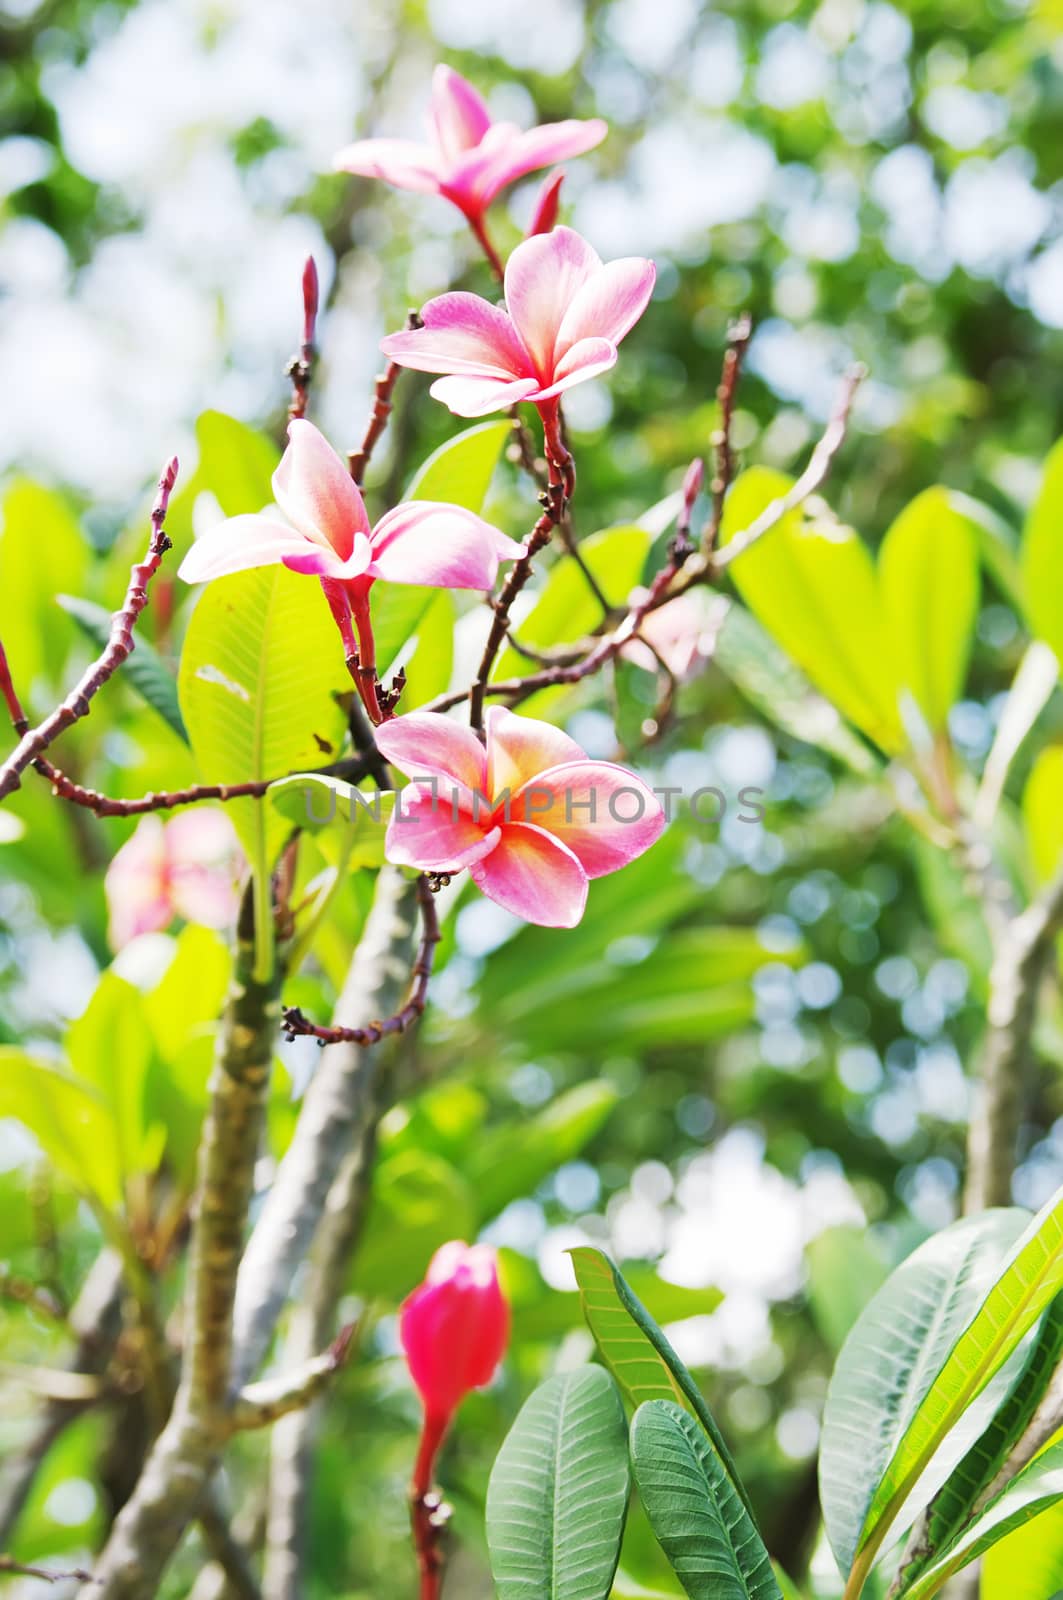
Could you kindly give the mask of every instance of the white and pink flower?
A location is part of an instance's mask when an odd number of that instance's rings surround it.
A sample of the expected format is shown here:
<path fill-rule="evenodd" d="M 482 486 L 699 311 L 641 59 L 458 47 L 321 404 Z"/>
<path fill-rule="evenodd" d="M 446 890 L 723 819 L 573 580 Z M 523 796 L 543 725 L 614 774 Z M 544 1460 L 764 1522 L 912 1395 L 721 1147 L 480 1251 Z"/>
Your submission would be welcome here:
<path fill-rule="evenodd" d="M 375 734 L 380 752 L 411 780 L 389 825 L 385 850 L 390 861 L 429 872 L 452 873 L 467 868 L 479 888 L 491 899 L 530 923 L 569 928 L 581 921 L 590 880 L 622 868 L 647 850 L 662 833 L 665 819 L 659 800 L 642 780 L 622 766 L 590 759 L 574 740 L 549 724 L 493 706 L 486 715 L 486 748 L 472 731 L 435 712 L 411 713 L 384 724 Z"/>
<path fill-rule="evenodd" d="M 234 923 L 239 903 L 237 880 L 242 858 L 232 824 L 221 810 L 200 808 L 183 812 L 165 823 L 156 815 L 146 815 L 112 860 L 105 877 L 105 891 L 109 912 L 109 943 L 116 952 L 140 935 L 164 930 L 177 916 L 210 928 L 224 929 Z"/>

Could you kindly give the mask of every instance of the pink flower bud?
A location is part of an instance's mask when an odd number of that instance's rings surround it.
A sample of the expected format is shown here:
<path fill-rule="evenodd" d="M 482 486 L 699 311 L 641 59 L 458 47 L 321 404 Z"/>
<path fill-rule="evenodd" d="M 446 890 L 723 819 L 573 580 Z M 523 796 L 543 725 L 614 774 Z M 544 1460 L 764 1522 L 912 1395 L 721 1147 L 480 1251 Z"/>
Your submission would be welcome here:
<path fill-rule="evenodd" d="M 692 507 L 702 487 L 704 478 L 704 461 L 700 458 L 694 458 L 687 470 L 683 485 L 683 499 L 686 506 Z"/>
<path fill-rule="evenodd" d="M 312 256 L 307 258 L 302 277 L 302 288 L 304 308 L 304 320 L 303 345 L 312 346 L 315 340 L 316 322 L 319 306 L 319 279 L 315 261 Z"/>
<path fill-rule="evenodd" d="M 535 206 L 525 237 L 527 238 L 552 231 L 556 223 L 559 211 L 560 193 L 565 175 L 564 171 L 559 169 L 550 175 L 540 187 Z"/>
<path fill-rule="evenodd" d="M 425 1280 L 406 1300 L 400 1310 L 400 1337 L 413 1381 L 423 1397 L 426 1415 L 443 1423 L 449 1420 L 467 1393 L 490 1382 L 505 1352 L 509 1329 L 509 1308 L 500 1287 L 494 1249 L 485 1245 L 470 1246 L 454 1240 L 438 1249 L 431 1262 Z"/>

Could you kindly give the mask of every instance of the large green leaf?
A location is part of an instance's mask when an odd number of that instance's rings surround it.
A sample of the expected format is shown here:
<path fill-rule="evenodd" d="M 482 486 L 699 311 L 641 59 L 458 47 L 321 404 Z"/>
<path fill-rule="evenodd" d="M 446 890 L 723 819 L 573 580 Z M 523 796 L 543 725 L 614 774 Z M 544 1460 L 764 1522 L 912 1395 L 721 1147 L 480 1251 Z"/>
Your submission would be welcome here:
<path fill-rule="evenodd" d="M 1021 1471 L 1011 1482 L 974 1520 L 955 1543 L 903 1591 L 904 1600 L 930 1600 L 954 1574 L 981 1556 L 1008 1536 L 1063 1502 L 1063 1441 L 1058 1441 Z M 1029 1591 L 1032 1600 L 1052 1600 L 1056 1586 Z M 1006 1589 L 1007 1600 L 1018 1600 L 1016 1587 Z M 1024 1573 L 1021 1566 L 1011 1572 Z"/>
<path fill-rule="evenodd" d="M 318 584 L 277 565 L 223 577 L 209 585 L 196 604 L 186 635 L 179 673 L 179 702 L 197 762 L 205 781 L 234 783 L 263 780 L 320 764 L 339 748 L 344 720 L 333 691 L 349 686 L 340 641 Z M 272 860 L 286 833 L 287 823 L 271 805 L 250 798 L 231 802 L 228 812 L 251 860 L 256 860 L 261 846 Z"/>
<path fill-rule="evenodd" d="M 745 602 L 779 644 L 838 709 L 889 754 L 901 751 L 907 743 L 898 712 L 895 664 L 882 612 L 875 568 L 868 549 L 852 529 L 803 509 L 791 512 L 735 562 L 729 572 Z M 792 486 L 784 474 L 756 466 L 739 475 L 728 498 L 722 533 L 724 545 Z"/>
<path fill-rule="evenodd" d="M 8 485 L 0 509 L 0 593 L 3 597 L 3 642 L 15 684 L 27 706 L 32 705 L 34 680 L 41 678 L 52 684 L 60 680 L 66 654 L 77 633 L 72 623 L 54 603 L 57 592 L 78 588 L 86 571 L 88 550 L 69 507 L 59 493 L 19 478 Z"/>
<path fill-rule="evenodd" d="M 873 1521 L 870 1514 L 881 1480 L 894 1460 L 912 1422 L 963 1329 L 970 1323 L 995 1279 L 1003 1259 L 1029 1218 L 1017 1207 L 961 1220 L 925 1242 L 893 1272 L 862 1313 L 843 1347 L 834 1370 L 824 1409 L 819 1468 L 822 1509 L 828 1536 L 842 1571 L 848 1573 Z"/>
<path fill-rule="evenodd" d="M 863 1531 L 864 1560 L 867 1565 L 913 1487 L 948 1436 L 950 1442 L 964 1431 L 958 1425 L 972 1404 L 1002 1367 L 1063 1285 L 1063 1194 L 1060 1190 L 1042 1210 L 1014 1246 L 1004 1266 L 972 1319 L 960 1334 L 914 1414 L 878 1486 Z"/>
<path fill-rule="evenodd" d="M 954 503 L 950 490 L 939 486 L 921 492 L 893 521 L 880 548 L 878 566 L 879 584 L 900 685 L 911 694 L 934 734 L 944 728 L 950 708 L 962 695 L 978 609 L 979 589 L 979 544 L 977 530 Z"/>
<path fill-rule="evenodd" d="M 606 1600 L 617 1565 L 629 1491 L 629 1473 L 624 1415 L 614 1382 L 602 1368 L 588 1367 L 547 1379 L 523 1406 L 500 1451 L 490 1478 L 487 1499 L 487 1533 L 492 1571 L 500 1600 Z"/>
<path fill-rule="evenodd" d="M 1022 797 L 1022 815 L 1029 853 L 1035 874 L 1042 883 L 1053 877 L 1063 859 L 1063 746 L 1050 746 L 1040 751 L 1031 769 Z"/>
<path fill-rule="evenodd" d="M 1005 1536 L 984 1555 L 981 1579 L 981 1600 L 1057 1600 L 1063 1589 L 1063 1504 L 1057 1503 Z"/>
<path fill-rule="evenodd" d="M 767 1551 L 727 1468 L 700 1427 L 682 1407 L 670 1401 L 653 1400 L 638 1407 L 631 1428 L 631 1459 L 639 1495 L 655 1534 L 691 1600 L 782 1600 Z"/>
<path fill-rule="evenodd" d="M 122 1201 L 122 1161 L 115 1118 L 98 1090 L 53 1064 L 30 1057 L 14 1048 L 0 1047 L 0 1117 L 11 1117 L 21 1122 L 36 1138 L 53 1165 L 81 1191 L 95 1199 L 106 1211 L 117 1211 Z"/>
<path fill-rule="evenodd" d="M 618 1382 L 633 1409 L 648 1401 L 662 1399 L 678 1402 L 699 1422 L 722 1460 L 751 1516 L 753 1512 L 727 1447 L 695 1381 L 663 1333 L 608 1257 L 596 1248 L 580 1246 L 570 1252 L 588 1326 L 602 1358 Z"/>
<path fill-rule="evenodd" d="M 147 639 L 138 635 L 133 652 L 123 666 L 122 675 L 183 741 L 189 741 L 179 707 L 176 678 Z M 70 595 L 58 595 L 57 602 L 77 623 L 101 651 L 109 642 L 112 614 L 96 603 Z"/>
<path fill-rule="evenodd" d="M 1026 1360 L 1015 1386 L 986 1429 L 949 1478 L 929 1507 L 925 1544 L 933 1551 L 941 1552 L 950 1546 L 969 1519 L 970 1509 L 990 1485 L 1024 1433 L 1042 1399 L 1063 1354 L 1063 1295 L 1057 1296 L 1048 1309 L 1027 1354 Z M 929 1564 L 926 1556 L 904 1569 L 907 1583 Z"/>
<path fill-rule="evenodd" d="M 1047 457 L 1041 488 L 1028 516 L 1024 531 L 1021 561 L 1027 619 L 1032 632 L 1051 646 L 1059 660 L 1063 661 L 1063 439 L 1056 444 Z"/>

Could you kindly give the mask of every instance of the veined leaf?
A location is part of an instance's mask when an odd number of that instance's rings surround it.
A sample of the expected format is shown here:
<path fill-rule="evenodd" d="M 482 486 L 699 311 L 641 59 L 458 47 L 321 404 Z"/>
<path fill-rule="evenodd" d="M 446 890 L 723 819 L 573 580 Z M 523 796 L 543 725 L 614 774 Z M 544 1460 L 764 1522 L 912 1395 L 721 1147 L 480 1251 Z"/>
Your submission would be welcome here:
<path fill-rule="evenodd" d="M 900 687 L 908 689 L 934 734 L 944 728 L 949 711 L 962 694 L 978 608 L 979 590 L 978 534 L 968 519 L 954 504 L 950 490 L 937 486 L 920 493 L 895 519 L 886 534 L 878 556 L 878 576 Z"/>
<path fill-rule="evenodd" d="M 318 584 L 277 565 L 239 573 L 213 581 L 198 600 L 187 631 L 179 671 L 179 701 L 202 778 L 211 782 L 261 781 L 315 765 L 340 747 L 344 718 L 333 692 L 349 686 L 341 643 Z M 261 844 L 272 861 L 287 831 L 287 824 L 270 803 L 244 798 L 230 803 L 228 812 L 250 858 L 255 861 Z"/>
<path fill-rule="evenodd" d="M 776 641 L 838 709 L 889 754 L 903 750 L 907 742 L 898 712 L 895 663 L 882 614 L 876 572 L 869 550 L 851 528 L 800 509 L 790 513 L 734 563 L 730 572 L 742 598 Z M 754 467 L 739 475 L 728 497 L 722 532 L 724 545 L 792 486 L 789 477 L 766 468 Z"/>
<path fill-rule="evenodd" d="M 1052 1445 L 1023 1469 L 965 1530 L 958 1540 L 911 1585 L 903 1590 L 904 1600 L 929 1600 L 956 1573 L 1014 1532 L 1063 1502 L 1063 1440 Z M 1049 1600 L 1055 1591 L 1051 1588 L 1037 1590 L 1037 1600 Z M 1016 1587 L 1006 1590 L 1008 1600 L 1016 1600 Z"/>
<path fill-rule="evenodd" d="M 1029 1218 L 1016 1207 L 962 1220 L 926 1241 L 895 1270 L 862 1312 L 840 1353 L 829 1387 L 823 1418 L 819 1471 L 822 1508 L 828 1536 L 842 1572 L 848 1572 L 875 1522 L 871 1510 L 884 1475 L 895 1460 L 913 1420 L 964 1328 L 969 1324 L 997 1276 L 1002 1261 Z"/>
<path fill-rule="evenodd" d="M 1063 439 L 1051 449 L 1046 461 L 1042 485 L 1028 516 L 1024 530 L 1021 559 L 1026 615 L 1031 631 L 1050 645 L 1059 660 L 1063 662 L 1063 542 L 1060 531 L 1063 526 Z"/>
<path fill-rule="evenodd" d="M 1057 1600 L 1063 1589 L 1063 1504 L 1057 1503 L 994 1544 L 984 1557 L 981 1578 L 981 1600 Z"/>
<path fill-rule="evenodd" d="M 487 1533 L 492 1571 L 500 1600 L 606 1600 L 617 1565 L 629 1491 L 629 1476 L 624 1415 L 614 1382 L 602 1368 L 588 1367 L 546 1380 L 524 1405 L 500 1451 L 490 1478 L 487 1499 Z"/>
<path fill-rule="evenodd" d="M 631 1461 L 641 1500 L 654 1533 L 691 1600 L 782 1600 L 767 1551 L 727 1467 L 688 1411 L 671 1401 L 653 1400 L 638 1407 L 631 1428 Z"/>
<path fill-rule="evenodd" d="M 601 1356 L 634 1409 L 651 1400 L 663 1399 L 680 1403 L 702 1427 L 729 1474 L 748 1513 L 752 1516 L 751 1506 L 726 1445 L 698 1387 L 665 1336 L 608 1257 L 593 1247 L 577 1247 L 570 1251 L 587 1322 Z"/>
<path fill-rule="evenodd" d="M 124 663 L 122 675 L 137 691 L 145 702 L 160 715 L 177 735 L 187 744 L 188 736 L 180 711 L 175 677 L 148 639 L 138 635 L 133 652 Z M 76 622 L 97 647 L 103 650 L 109 642 L 112 614 L 96 603 L 72 595 L 58 595 L 57 602 Z"/>
<path fill-rule="evenodd" d="M 861 1536 L 862 1553 L 867 1566 L 912 1488 L 947 1436 L 955 1437 L 960 1420 L 1063 1286 L 1063 1194 L 1061 1190 L 1050 1200 L 1019 1239 L 975 1315 L 957 1339 L 946 1360 L 918 1406 L 876 1490 Z"/>

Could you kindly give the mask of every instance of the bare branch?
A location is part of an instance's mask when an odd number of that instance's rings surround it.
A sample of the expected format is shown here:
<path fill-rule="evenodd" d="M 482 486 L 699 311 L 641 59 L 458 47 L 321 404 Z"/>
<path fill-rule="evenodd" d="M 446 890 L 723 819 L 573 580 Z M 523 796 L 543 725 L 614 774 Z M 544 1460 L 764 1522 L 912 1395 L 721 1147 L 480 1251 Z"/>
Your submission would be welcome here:
<path fill-rule="evenodd" d="M 401 368 L 397 363 L 389 360 L 374 382 L 374 398 L 369 420 L 360 447 L 348 453 L 348 463 L 350 474 L 356 486 L 361 490 L 372 454 L 387 425 L 392 408 L 394 390 Z M 419 312 L 411 309 L 407 314 L 405 329 L 412 331 L 423 326 Z"/>
<path fill-rule="evenodd" d="M 713 435 L 712 442 L 715 453 L 715 471 L 711 485 L 712 511 L 704 539 L 704 549 L 709 556 L 716 550 L 722 524 L 725 501 L 734 473 L 734 462 L 731 437 L 737 393 L 743 360 L 752 335 L 752 320 L 744 313 L 731 327 L 717 397 L 720 410 L 719 426 Z"/>
<path fill-rule="evenodd" d="M 356 1325 L 352 1323 L 344 1327 L 326 1352 L 308 1360 L 296 1370 L 246 1386 L 235 1398 L 229 1422 L 234 1431 L 257 1429 L 268 1426 L 293 1412 L 304 1409 L 327 1388 L 348 1357 L 356 1331 Z"/>
<path fill-rule="evenodd" d="M 36 1578 L 49 1583 L 76 1581 L 87 1584 L 95 1583 L 91 1573 L 79 1568 L 64 1570 L 44 1568 L 19 1562 L 9 1555 L 0 1554 L 0 1573 L 5 1573 Z"/>
<path fill-rule="evenodd" d="M 319 302 L 319 287 L 317 269 L 313 257 L 308 257 L 304 267 L 302 282 L 304 317 L 301 345 L 298 353 L 292 357 L 285 370 L 292 383 L 293 394 L 288 410 L 289 420 L 301 419 L 305 416 L 317 352 L 315 347 L 316 325 Z"/>

